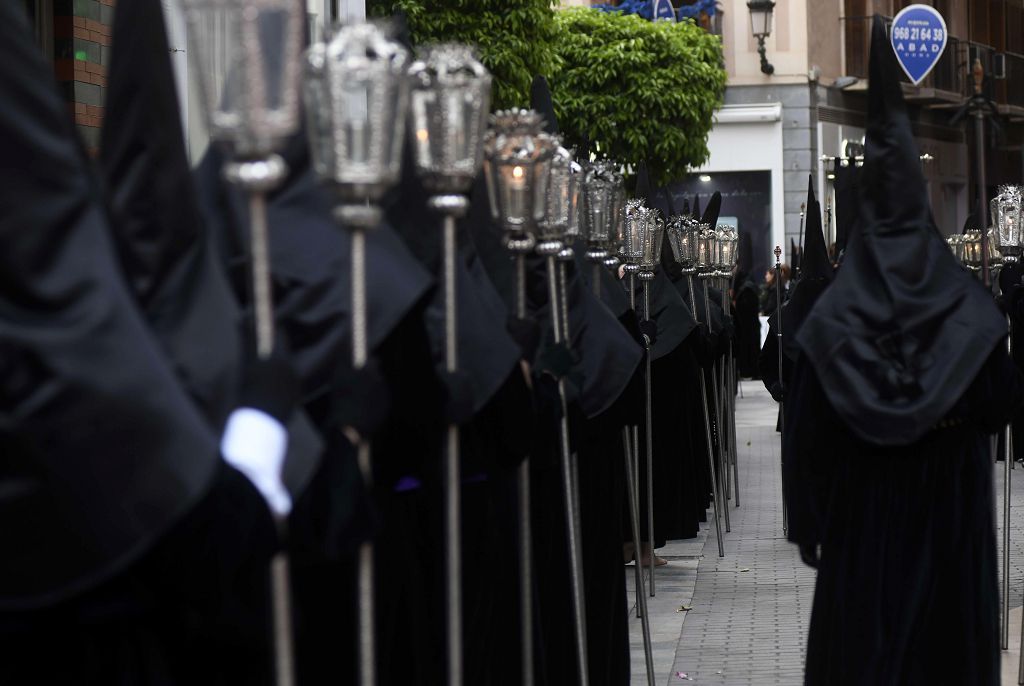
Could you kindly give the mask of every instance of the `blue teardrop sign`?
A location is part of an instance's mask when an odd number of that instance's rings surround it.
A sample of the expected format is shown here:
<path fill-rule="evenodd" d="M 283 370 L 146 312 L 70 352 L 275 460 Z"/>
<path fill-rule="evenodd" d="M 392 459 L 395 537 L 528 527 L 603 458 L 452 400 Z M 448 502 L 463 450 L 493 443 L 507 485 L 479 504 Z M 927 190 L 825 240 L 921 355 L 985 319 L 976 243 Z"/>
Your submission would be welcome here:
<path fill-rule="evenodd" d="M 941 14 L 931 6 L 919 4 L 913 4 L 900 11 L 893 20 L 890 39 L 899 63 L 910 80 L 917 85 L 930 73 L 943 53 L 947 44 L 947 31 L 945 22 Z"/>
<path fill-rule="evenodd" d="M 670 0 L 653 0 L 652 15 L 652 19 L 655 21 L 665 20 L 676 21 L 675 10 Z"/>

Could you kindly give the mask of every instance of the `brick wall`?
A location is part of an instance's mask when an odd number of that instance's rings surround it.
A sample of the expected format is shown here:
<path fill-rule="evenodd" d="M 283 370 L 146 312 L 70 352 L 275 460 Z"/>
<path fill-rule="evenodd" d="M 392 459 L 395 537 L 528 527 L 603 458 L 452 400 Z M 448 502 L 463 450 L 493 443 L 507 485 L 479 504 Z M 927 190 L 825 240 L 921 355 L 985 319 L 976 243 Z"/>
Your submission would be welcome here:
<path fill-rule="evenodd" d="M 98 148 L 103 117 L 106 85 L 106 70 L 109 63 L 114 4 L 116 0 L 53 0 L 54 36 L 54 65 L 57 76 L 73 114 L 76 125 L 88 149 L 94 152 Z"/>

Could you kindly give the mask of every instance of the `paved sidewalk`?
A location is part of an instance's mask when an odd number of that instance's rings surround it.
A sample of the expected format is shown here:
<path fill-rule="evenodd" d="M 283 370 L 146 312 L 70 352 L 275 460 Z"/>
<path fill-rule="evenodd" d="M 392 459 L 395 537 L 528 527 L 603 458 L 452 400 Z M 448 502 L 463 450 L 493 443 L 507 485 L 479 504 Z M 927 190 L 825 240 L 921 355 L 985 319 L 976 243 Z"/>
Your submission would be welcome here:
<path fill-rule="evenodd" d="M 718 558 L 714 529 L 703 526 L 698 539 L 672 542 L 658 552 L 671 563 L 656 570 L 657 598 L 648 598 L 657 686 L 689 683 L 704 684 L 800 686 L 814 586 L 814 571 L 801 563 L 795 547 L 783 540 L 779 462 L 779 435 L 775 432 L 776 406 L 759 382 L 743 382 L 743 399 L 737 398 L 737 438 L 739 445 L 741 508 L 731 505 L 731 532 L 724 534 L 725 558 Z M 1016 684 L 1020 638 L 1021 606 L 1024 602 L 1024 471 L 1019 464 L 1011 476 L 1011 612 L 1009 651 L 1003 653 L 1003 685 Z M 640 622 L 631 614 L 632 685 L 647 685 Z M 1000 560 L 1002 553 L 1002 525 L 1003 463 L 995 468 L 996 514 Z M 633 603 L 633 572 L 626 574 Z"/>

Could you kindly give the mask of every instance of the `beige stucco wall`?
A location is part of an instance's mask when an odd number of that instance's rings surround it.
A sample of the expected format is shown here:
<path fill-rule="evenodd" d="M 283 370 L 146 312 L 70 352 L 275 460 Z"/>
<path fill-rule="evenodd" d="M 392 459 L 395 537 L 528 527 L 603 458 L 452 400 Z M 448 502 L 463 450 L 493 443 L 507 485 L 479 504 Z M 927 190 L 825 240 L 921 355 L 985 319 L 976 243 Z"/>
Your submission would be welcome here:
<path fill-rule="evenodd" d="M 806 82 L 808 65 L 807 17 L 805 1 L 778 0 L 774 10 L 772 35 L 766 40 L 767 60 L 775 66 L 775 74 L 769 77 L 761 73 L 756 41 L 751 34 L 749 13 L 745 0 L 722 0 L 721 5 L 724 12 L 723 27 L 723 47 L 729 78 L 729 85 L 786 84 Z"/>

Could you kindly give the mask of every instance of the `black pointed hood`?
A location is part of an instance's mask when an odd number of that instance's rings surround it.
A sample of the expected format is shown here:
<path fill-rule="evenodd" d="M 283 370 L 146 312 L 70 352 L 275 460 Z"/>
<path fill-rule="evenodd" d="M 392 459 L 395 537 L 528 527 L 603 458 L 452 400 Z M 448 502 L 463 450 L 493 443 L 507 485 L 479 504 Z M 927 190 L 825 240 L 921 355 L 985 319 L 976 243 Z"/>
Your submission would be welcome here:
<path fill-rule="evenodd" d="M 0 569 L 0 609 L 47 605 L 98 585 L 137 559 L 205 494 L 218 466 L 217 437 L 177 380 L 171 365 L 149 330 L 122 275 L 97 179 L 79 144 L 52 71 L 34 42 L 22 3 L 0 2 L 0 38 L 5 50 L 0 69 L 0 137 L 4 151 L 0 159 L 0 359 L 0 503 L 6 518 L 0 532 L 4 559 Z"/>
<path fill-rule="evenodd" d="M 860 221 L 860 191 L 859 186 L 860 168 L 851 162 L 848 166 L 836 166 L 834 183 L 835 195 L 836 241 L 836 260 L 845 251 L 851 234 L 856 231 Z"/>
<path fill-rule="evenodd" d="M 651 186 L 646 161 L 642 161 L 638 166 L 636 176 L 636 182 L 634 196 L 635 197 L 644 201 L 646 206 L 653 208 L 654 206 L 653 190 Z"/>
<path fill-rule="evenodd" d="M 187 156 L 160 0 L 132 0 L 116 7 L 100 157 L 117 249 L 124 272 L 148 321 L 192 396 L 201 406 L 214 427 L 220 428 L 234 404 L 242 349 L 239 312 L 228 282 L 209 245 Z"/>
<path fill-rule="evenodd" d="M 701 222 L 708 225 L 713 229 L 717 228 L 718 221 L 721 210 L 722 197 L 720 191 L 715 191 L 711 197 L 706 208 L 701 216 Z"/>
<path fill-rule="evenodd" d="M 901 445 L 917 441 L 945 416 L 967 388 L 994 347 L 1006 335 L 1006 325 L 988 293 L 961 269 L 933 224 L 925 183 L 898 79 L 899 71 L 881 17 L 875 16 L 872 34 L 868 120 L 862 193 L 863 231 L 851 237 L 841 271 L 810 313 L 797 339 L 836 411 L 855 434 L 874 444 Z"/>
<path fill-rule="evenodd" d="M 545 77 L 541 75 L 536 75 L 531 85 L 531 108 L 543 116 L 544 122 L 544 131 L 555 136 L 559 130 L 558 121 L 555 112 L 549 85 Z"/>
<path fill-rule="evenodd" d="M 693 217 L 702 220 L 702 216 L 700 208 L 700 204 L 699 195 L 695 195 L 692 208 L 692 213 Z"/>
<path fill-rule="evenodd" d="M 823 279 L 829 281 L 833 279 L 834 271 L 827 250 L 823 233 L 821 209 L 814 192 L 813 183 L 813 177 L 809 175 L 804 245 L 800 258 L 800 273 L 801 279 Z"/>

